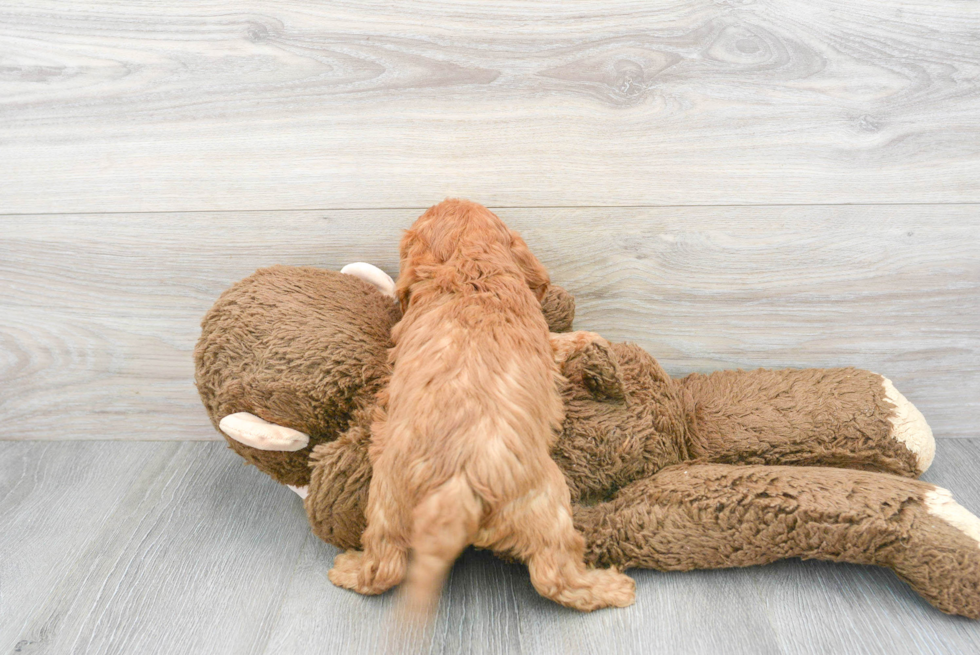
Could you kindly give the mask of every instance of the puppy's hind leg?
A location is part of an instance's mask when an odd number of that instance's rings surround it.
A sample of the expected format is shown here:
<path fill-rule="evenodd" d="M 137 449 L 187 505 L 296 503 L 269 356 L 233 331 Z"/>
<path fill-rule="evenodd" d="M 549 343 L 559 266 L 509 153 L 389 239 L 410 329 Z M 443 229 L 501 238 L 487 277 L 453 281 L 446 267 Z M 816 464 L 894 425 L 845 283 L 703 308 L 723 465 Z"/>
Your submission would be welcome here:
<path fill-rule="evenodd" d="M 408 558 L 409 527 L 406 522 L 407 510 L 402 504 L 404 495 L 399 493 L 386 481 L 386 477 L 376 470 L 371 482 L 366 513 L 368 524 L 362 536 L 363 551 L 349 550 L 335 557 L 333 568 L 328 573 L 328 577 L 335 585 L 367 595 L 381 594 L 401 582 L 405 575 Z"/>
<path fill-rule="evenodd" d="M 403 612 L 420 617 L 428 617 L 435 608 L 443 585 L 453 563 L 467 546 L 472 543 L 479 526 L 483 506 L 463 476 L 456 475 L 424 498 L 413 512 L 412 554 L 403 591 Z"/>
<path fill-rule="evenodd" d="M 574 528 L 570 508 L 569 493 L 561 472 L 553 462 L 548 461 L 549 470 L 543 485 L 534 491 L 533 495 L 513 505 L 502 519 L 507 524 L 504 529 L 515 536 L 509 549 L 527 562 L 532 583 L 541 595 L 565 606 L 587 612 L 607 607 L 626 607 L 634 602 L 635 584 L 632 579 L 614 569 L 587 569 L 584 563 L 584 539 Z"/>

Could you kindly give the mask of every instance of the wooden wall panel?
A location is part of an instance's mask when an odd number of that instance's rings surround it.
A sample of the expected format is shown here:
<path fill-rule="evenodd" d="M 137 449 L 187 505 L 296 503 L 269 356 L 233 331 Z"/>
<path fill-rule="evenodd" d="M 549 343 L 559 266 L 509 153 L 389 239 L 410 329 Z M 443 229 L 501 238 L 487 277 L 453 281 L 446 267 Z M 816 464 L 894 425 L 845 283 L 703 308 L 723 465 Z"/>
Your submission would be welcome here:
<path fill-rule="evenodd" d="M 4 0 L 0 5 L 0 213 L 314 209 L 426 206 L 446 195 L 462 195 L 500 206 L 534 206 L 980 202 L 980 14 L 970 2 L 919 0 L 898 4 L 873 0 L 722 1 L 708 0 L 475 3 L 441 0 L 405 3 L 329 2 L 207 2 Z"/>
<path fill-rule="evenodd" d="M 731 368 L 857 365 L 887 375 L 925 414 L 939 436 L 975 436 L 980 400 L 980 214 L 975 205 L 840 207 L 498 209 L 499 214 L 522 233 L 559 283 L 574 293 L 578 302 L 577 327 L 643 345 L 673 374 Z M 338 268 L 351 261 L 369 260 L 396 276 L 398 236 L 422 210 L 397 210 L 24 216 L 3 218 L 0 239 L 0 414 L 7 438 L 56 439 L 216 439 L 193 388 L 191 352 L 199 332 L 199 319 L 224 288 L 260 267 L 277 263 Z"/>

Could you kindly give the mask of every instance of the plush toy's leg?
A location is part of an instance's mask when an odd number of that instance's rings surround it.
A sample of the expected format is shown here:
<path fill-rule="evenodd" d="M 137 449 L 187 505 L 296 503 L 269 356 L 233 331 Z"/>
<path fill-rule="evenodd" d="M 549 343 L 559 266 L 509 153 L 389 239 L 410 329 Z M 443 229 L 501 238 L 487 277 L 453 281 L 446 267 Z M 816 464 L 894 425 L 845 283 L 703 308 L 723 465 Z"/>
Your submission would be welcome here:
<path fill-rule="evenodd" d="M 932 462 L 935 446 L 932 433 L 921 414 L 882 376 L 855 368 L 786 370 L 720 371 L 709 375 L 695 374 L 677 381 L 691 417 L 690 448 L 693 458 L 722 463 L 779 464 L 841 467 L 888 472 L 913 477 L 925 471 Z"/>
<path fill-rule="evenodd" d="M 948 491 L 932 485 L 892 475 L 832 468 L 768 466 L 735 466 L 707 464 L 674 466 L 622 490 L 614 500 L 591 507 L 576 507 L 575 523 L 585 536 L 587 559 L 595 564 L 673 570 L 757 565 L 794 557 L 888 566 L 941 611 L 980 619 L 980 520 L 953 501 Z"/>

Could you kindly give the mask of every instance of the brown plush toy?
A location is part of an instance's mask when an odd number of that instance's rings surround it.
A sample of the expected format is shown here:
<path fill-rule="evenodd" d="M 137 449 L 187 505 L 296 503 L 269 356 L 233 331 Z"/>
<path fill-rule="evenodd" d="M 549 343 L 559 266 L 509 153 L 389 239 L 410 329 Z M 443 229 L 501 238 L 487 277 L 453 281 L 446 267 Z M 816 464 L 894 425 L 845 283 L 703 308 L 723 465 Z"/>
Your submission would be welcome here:
<path fill-rule="evenodd" d="M 571 333 L 558 355 L 568 382 L 563 391 L 567 417 L 552 455 L 565 472 L 574 503 L 576 525 L 587 540 L 587 558 L 594 565 L 679 570 L 757 565 L 793 557 L 889 566 L 927 600 L 943 611 L 980 619 L 980 520 L 953 501 L 949 491 L 913 479 L 930 465 L 934 451 L 933 435 L 921 414 L 883 376 L 852 368 L 830 369 L 727 371 L 672 380 L 649 354 L 633 344 L 609 344 L 589 333 Z M 275 267 L 261 270 L 227 290 L 205 317 L 195 355 L 197 385 L 209 415 L 236 453 L 303 496 L 313 532 L 341 549 L 359 547 L 371 470 L 367 453 L 376 393 L 387 384 L 389 332 L 401 313 L 391 297 L 392 281 L 377 269 L 363 264 L 345 268 L 345 274 L 311 268 Z M 553 332 L 570 331 L 574 308 L 571 296 L 555 287 L 541 303 Z"/>

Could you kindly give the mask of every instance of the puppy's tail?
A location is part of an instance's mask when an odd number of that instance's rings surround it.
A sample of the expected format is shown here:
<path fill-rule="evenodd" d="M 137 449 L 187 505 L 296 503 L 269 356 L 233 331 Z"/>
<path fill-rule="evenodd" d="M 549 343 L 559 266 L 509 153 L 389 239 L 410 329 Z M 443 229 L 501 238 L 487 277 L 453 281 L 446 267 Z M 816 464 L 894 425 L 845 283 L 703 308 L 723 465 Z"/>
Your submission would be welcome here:
<path fill-rule="evenodd" d="M 412 553 L 402 591 L 402 609 L 407 618 L 427 622 L 436 608 L 445 580 L 453 563 L 467 546 L 472 543 L 478 529 L 483 506 L 462 474 L 456 475 L 428 495 L 416 506 L 413 515 Z"/>

